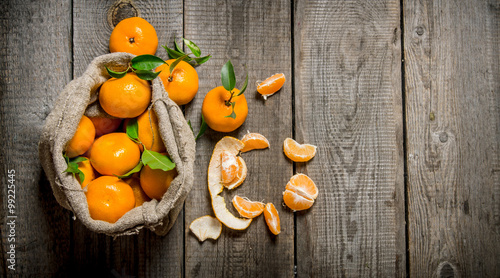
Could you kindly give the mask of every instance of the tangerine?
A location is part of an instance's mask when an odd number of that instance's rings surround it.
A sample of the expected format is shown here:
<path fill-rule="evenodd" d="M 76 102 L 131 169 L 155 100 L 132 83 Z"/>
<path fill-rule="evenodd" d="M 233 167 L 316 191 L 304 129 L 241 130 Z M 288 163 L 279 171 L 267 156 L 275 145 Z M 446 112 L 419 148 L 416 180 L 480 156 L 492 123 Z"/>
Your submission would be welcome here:
<path fill-rule="evenodd" d="M 149 54 L 153 55 L 156 53 L 158 44 L 158 38 L 154 27 L 144 19 L 139 17 L 130 17 L 122 20 L 115 26 L 110 36 L 109 45 L 110 52 L 125 52 L 137 55 Z"/>
<path fill-rule="evenodd" d="M 231 132 L 235 130 L 243 124 L 248 114 L 248 107 L 246 98 L 244 94 L 237 96 L 239 92 L 239 89 L 234 89 L 232 98 L 230 92 L 226 90 L 223 86 L 219 86 L 208 92 L 204 99 L 202 106 L 202 113 L 207 124 L 213 130 L 221 132 Z M 234 108 L 235 118 L 228 117 L 233 113 L 232 106 L 229 102 L 234 102 Z"/>
<path fill-rule="evenodd" d="M 178 174 L 175 168 L 168 171 L 164 171 L 160 169 L 151 169 L 149 166 L 145 165 L 142 169 L 140 173 L 140 182 L 141 186 L 144 191 L 151 199 L 155 199 L 160 201 L 163 196 L 168 189 L 170 185 L 173 180 Z"/>
<path fill-rule="evenodd" d="M 307 144 L 300 144 L 294 140 L 290 138 L 286 138 L 284 142 L 284 147 L 283 145 L 285 155 L 290 159 L 295 162 L 306 162 L 310 160 L 315 156 L 317 147 L 313 145 Z"/>
<path fill-rule="evenodd" d="M 129 185 L 118 178 L 113 176 L 102 176 L 92 181 L 88 186 L 86 194 L 90 216 L 95 220 L 99 220 L 106 221 L 113 224 L 127 212 L 135 207 L 135 200 L 133 190 Z"/>
<path fill-rule="evenodd" d="M 75 133 L 72 138 L 67 144 L 65 149 L 67 157 L 72 158 L 84 154 L 91 146 L 94 141 L 95 137 L 95 128 L 91 120 L 87 116 L 83 115 L 78 125 Z"/>
<path fill-rule="evenodd" d="M 118 129 L 122 121 L 123 120 L 119 118 L 97 117 L 89 117 L 95 127 L 95 136 L 98 137 L 108 133 L 110 133 Z"/>
<path fill-rule="evenodd" d="M 128 73 L 123 77 L 118 79 L 116 78 L 111 78 L 102 84 L 99 93 L 99 101 L 102 108 L 110 115 L 119 118 L 133 118 L 139 116 L 147 109 L 151 101 L 151 88 L 148 82 L 139 78 L 135 73 Z"/>
<path fill-rule="evenodd" d="M 275 235 L 277 235 L 281 232 L 279 215 L 275 207 L 272 203 L 267 203 L 265 206 L 264 211 L 264 215 L 266 223 L 271 232 Z"/>
<path fill-rule="evenodd" d="M 139 140 L 143 143 L 147 150 L 158 152 L 165 152 L 166 150 L 165 146 L 159 132 L 158 119 L 155 112 L 149 109 L 142 114 L 137 118 L 138 128 L 138 134 Z"/>
<path fill-rule="evenodd" d="M 139 178 L 133 177 L 125 179 L 124 180 L 125 183 L 129 184 L 133 191 L 135 199 L 136 202 L 135 207 L 141 206 L 144 203 L 151 200 L 144 191 L 141 186 Z"/>
<path fill-rule="evenodd" d="M 196 70 L 188 63 L 184 61 L 180 61 L 174 68 L 172 73 L 170 72 L 169 65 L 175 61 L 175 59 L 171 59 L 166 61 L 167 64 L 164 64 L 156 68 L 156 72 L 161 71 L 159 76 L 163 83 L 165 89 L 168 94 L 169 98 L 179 105 L 184 105 L 190 102 L 195 96 L 198 91 L 199 85 L 199 78 Z"/>
<path fill-rule="evenodd" d="M 126 133 L 118 132 L 103 135 L 96 140 L 93 145 L 90 154 L 90 160 L 95 170 L 103 175 L 115 175 L 120 176 L 124 175 L 134 168 L 139 163 L 141 154 L 139 146 L 128 137 Z"/>
<path fill-rule="evenodd" d="M 263 96 L 265 100 L 270 96 L 277 92 L 284 85 L 285 81 L 285 76 L 283 73 L 279 73 L 273 75 L 257 85 L 257 91 Z"/>
<path fill-rule="evenodd" d="M 82 188 L 85 188 L 90 182 L 96 178 L 96 175 L 94 170 L 90 162 L 91 161 L 87 159 L 78 163 L 78 169 L 84 174 L 84 178 L 83 182 L 81 182 L 80 177 L 77 177 L 78 182 L 80 183 Z"/>

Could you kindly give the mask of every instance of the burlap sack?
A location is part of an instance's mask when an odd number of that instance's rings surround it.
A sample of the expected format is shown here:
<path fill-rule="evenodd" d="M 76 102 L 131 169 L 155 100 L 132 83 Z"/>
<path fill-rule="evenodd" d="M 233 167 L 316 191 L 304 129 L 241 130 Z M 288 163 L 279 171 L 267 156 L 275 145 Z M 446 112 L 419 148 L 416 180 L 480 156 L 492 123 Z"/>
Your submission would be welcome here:
<path fill-rule="evenodd" d="M 50 183 L 55 197 L 61 206 L 72 211 L 77 218 L 90 230 L 114 236 L 138 233 L 143 227 L 147 227 L 159 235 L 165 235 L 173 225 L 193 184 L 193 171 L 195 155 L 195 142 L 193 134 L 184 118 L 181 110 L 168 96 L 159 77 L 152 81 L 152 108 L 158 115 L 160 134 L 171 158 L 175 163 L 178 175 L 171 184 L 168 190 L 160 202 L 153 200 L 128 212 L 114 224 L 102 221 L 94 220 L 90 217 L 85 194 L 77 180 L 71 174 L 63 172 L 67 167 L 63 154 L 66 143 L 70 140 L 75 132 L 82 115 L 93 116 L 102 116 L 107 115 L 98 104 L 98 89 L 103 82 L 110 78 L 104 65 L 116 69 L 121 68 L 125 69 L 127 64 L 135 56 L 127 53 L 113 53 L 100 56 L 94 59 L 82 76 L 70 82 L 59 95 L 53 109 L 47 118 L 39 144 L 39 155 L 44 170 Z"/>

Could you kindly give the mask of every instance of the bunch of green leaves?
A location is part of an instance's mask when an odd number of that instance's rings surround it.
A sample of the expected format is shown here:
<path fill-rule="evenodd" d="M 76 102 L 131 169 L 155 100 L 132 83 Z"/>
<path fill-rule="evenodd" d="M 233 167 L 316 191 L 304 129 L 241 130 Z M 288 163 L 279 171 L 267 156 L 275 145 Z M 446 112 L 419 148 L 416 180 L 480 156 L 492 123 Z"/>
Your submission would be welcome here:
<path fill-rule="evenodd" d="M 156 56 L 148 54 L 140 55 L 133 58 L 130 62 L 126 70 L 119 72 L 112 70 L 106 66 L 106 70 L 110 76 L 118 79 L 123 77 L 130 71 L 135 73 L 140 78 L 144 80 L 153 80 L 158 76 L 161 71 L 157 72 L 152 71 L 159 66 L 166 63 L 164 60 Z"/>
<path fill-rule="evenodd" d="M 80 183 L 83 183 L 85 176 L 83 172 L 79 169 L 78 168 L 78 163 L 88 160 L 87 158 L 83 157 L 68 158 L 65 153 L 63 156 L 65 159 L 67 164 L 67 168 L 64 172 L 72 173 L 74 177 L 78 176 Z"/>
<path fill-rule="evenodd" d="M 126 126 L 126 133 L 131 140 L 142 145 L 143 146 L 143 150 L 140 161 L 133 169 L 124 175 L 118 177 L 123 178 L 128 177 L 133 174 L 140 171 L 144 165 L 148 166 L 152 169 L 160 169 L 164 171 L 168 171 L 174 169 L 177 165 L 167 156 L 151 150 L 147 150 L 144 144 L 140 140 L 138 134 L 138 125 L 137 120 L 138 119 L 134 118 L 129 120 Z"/>
<path fill-rule="evenodd" d="M 174 39 L 174 49 L 170 48 L 166 45 L 162 46 L 166 51 L 170 59 L 178 59 L 180 58 L 194 66 L 200 65 L 208 61 L 211 57 L 211 55 L 201 57 L 201 51 L 199 47 L 193 42 L 187 39 L 183 38 L 182 39 L 184 43 L 191 51 L 191 53 L 186 54 Z M 194 55 L 196 57 L 190 57 L 190 55 Z"/>
<path fill-rule="evenodd" d="M 236 115 L 234 109 L 236 103 L 233 101 L 233 97 L 242 95 L 245 91 L 247 87 L 248 81 L 248 71 L 246 74 L 246 78 L 242 88 L 240 92 L 235 95 L 235 91 L 234 91 L 236 83 L 236 79 L 233 65 L 229 59 L 228 62 L 222 67 L 221 72 L 221 78 L 222 84 L 225 89 L 230 92 L 230 98 L 224 102 L 226 106 L 232 106 L 232 112 L 230 115 L 224 116 L 235 119 Z"/>

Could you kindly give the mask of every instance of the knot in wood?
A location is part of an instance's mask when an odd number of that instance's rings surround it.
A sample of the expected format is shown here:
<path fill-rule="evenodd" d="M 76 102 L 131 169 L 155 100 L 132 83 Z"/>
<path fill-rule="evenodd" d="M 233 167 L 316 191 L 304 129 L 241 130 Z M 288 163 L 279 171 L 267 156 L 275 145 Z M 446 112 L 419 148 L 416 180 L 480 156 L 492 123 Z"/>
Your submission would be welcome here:
<path fill-rule="evenodd" d="M 111 28 L 114 28 L 118 23 L 124 19 L 132 17 L 136 17 L 140 16 L 140 12 L 135 6 L 132 0 L 118 0 L 112 5 L 108 11 L 107 16 L 107 21 Z"/>
<path fill-rule="evenodd" d="M 418 26 L 416 29 L 416 31 L 417 35 L 422 36 L 424 33 L 424 28 L 422 26 Z"/>
<path fill-rule="evenodd" d="M 442 132 L 439 136 L 439 138 L 440 142 L 444 143 L 448 141 L 448 134 L 446 132 Z"/>

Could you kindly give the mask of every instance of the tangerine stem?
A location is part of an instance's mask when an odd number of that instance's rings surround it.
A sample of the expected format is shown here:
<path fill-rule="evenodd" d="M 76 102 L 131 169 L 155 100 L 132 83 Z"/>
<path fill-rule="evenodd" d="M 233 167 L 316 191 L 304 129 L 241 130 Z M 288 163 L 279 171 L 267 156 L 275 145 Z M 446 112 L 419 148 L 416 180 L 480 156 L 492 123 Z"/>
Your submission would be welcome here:
<path fill-rule="evenodd" d="M 231 106 L 231 101 L 233 97 L 234 93 L 233 91 L 230 91 L 230 95 L 231 93 L 229 100 L 226 100 L 225 103 L 226 106 Z"/>

